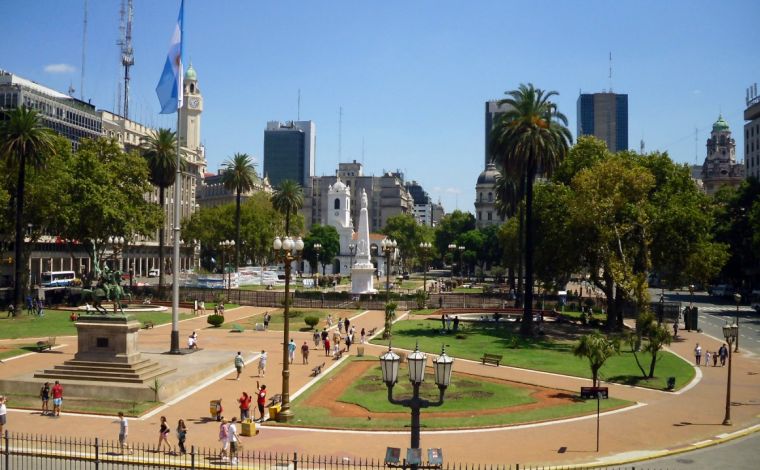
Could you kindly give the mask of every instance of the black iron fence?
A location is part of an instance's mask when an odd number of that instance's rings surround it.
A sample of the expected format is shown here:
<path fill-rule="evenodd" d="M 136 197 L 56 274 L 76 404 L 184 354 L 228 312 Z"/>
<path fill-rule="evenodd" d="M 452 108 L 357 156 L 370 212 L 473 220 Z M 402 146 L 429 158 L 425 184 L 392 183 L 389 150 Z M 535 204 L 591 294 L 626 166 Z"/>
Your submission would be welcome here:
<path fill-rule="evenodd" d="M 6 431 L 2 437 L 2 445 L 0 449 L 0 470 L 99 470 L 148 469 L 204 469 L 227 468 L 237 469 L 318 470 L 344 470 L 355 469 L 360 470 L 403 469 L 414 468 L 406 463 L 391 464 L 379 459 L 369 459 L 352 456 L 312 456 L 294 453 L 273 453 L 249 451 L 243 446 L 233 455 L 223 455 L 216 449 L 188 446 L 185 454 L 176 449 L 160 451 L 140 444 L 121 447 L 119 442 L 99 439 L 12 433 Z M 442 465 L 424 462 L 416 468 L 443 470 L 542 470 L 550 467 L 530 466 L 515 464 L 495 464 L 491 465 L 450 463 L 444 461 Z M 641 466 L 604 467 L 609 470 L 635 470 L 648 468 Z M 553 470 L 569 470 L 589 467 L 551 466 Z"/>

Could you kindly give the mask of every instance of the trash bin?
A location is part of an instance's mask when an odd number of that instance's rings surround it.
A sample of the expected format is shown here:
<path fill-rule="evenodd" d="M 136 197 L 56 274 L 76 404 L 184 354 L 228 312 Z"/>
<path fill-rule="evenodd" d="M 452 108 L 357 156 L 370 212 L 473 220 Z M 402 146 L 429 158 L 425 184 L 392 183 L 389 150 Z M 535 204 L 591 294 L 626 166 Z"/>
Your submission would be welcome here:
<path fill-rule="evenodd" d="M 209 406 L 209 411 L 212 419 L 217 419 L 217 409 L 219 408 L 220 404 L 220 400 L 211 400 Z"/>
<path fill-rule="evenodd" d="M 667 380 L 667 389 L 670 391 L 674 390 L 676 381 L 676 378 L 674 377 L 669 377 Z"/>
<path fill-rule="evenodd" d="M 241 422 L 241 435 L 250 437 L 257 434 L 258 432 L 256 428 L 256 423 L 248 419 Z"/>
<path fill-rule="evenodd" d="M 269 419 L 271 420 L 275 420 L 281 408 L 281 403 L 276 403 L 278 404 L 273 405 L 268 408 L 269 413 Z"/>
<path fill-rule="evenodd" d="M 364 347 L 362 346 L 358 346 L 357 349 L 357 353 L 358 357 L 363 357 L 364 355 Z"/>
<path fill-rule="evenodd" d="M 691 318 L 690 326 L 692 330 L 699 330 L 698 323 L 698 309 L 695 305 L 691 310 L 690 314 Z"/>

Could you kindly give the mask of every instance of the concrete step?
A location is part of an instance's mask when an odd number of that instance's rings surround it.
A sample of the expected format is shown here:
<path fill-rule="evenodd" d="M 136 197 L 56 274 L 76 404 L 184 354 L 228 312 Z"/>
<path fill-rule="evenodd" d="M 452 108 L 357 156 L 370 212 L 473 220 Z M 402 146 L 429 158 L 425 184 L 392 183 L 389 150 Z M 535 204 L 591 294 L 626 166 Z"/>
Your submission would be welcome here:
<path fill-rule="evenodd" d="M 81 371 L 87 371 L 108 373 L 112 373 L 116 374 L 121 373 L 140 373 L 143 371 L 147 371 L 153 368 L 160 367 L 158 363 L 146 360 L 133 364 L 131 368 L 117 367 L 112 367 L 107 364 L 101 364 L 96 366 L 79 364 L 72 361 L 67 361 L 60 365 L 54 366 L 58 370 Z"/>

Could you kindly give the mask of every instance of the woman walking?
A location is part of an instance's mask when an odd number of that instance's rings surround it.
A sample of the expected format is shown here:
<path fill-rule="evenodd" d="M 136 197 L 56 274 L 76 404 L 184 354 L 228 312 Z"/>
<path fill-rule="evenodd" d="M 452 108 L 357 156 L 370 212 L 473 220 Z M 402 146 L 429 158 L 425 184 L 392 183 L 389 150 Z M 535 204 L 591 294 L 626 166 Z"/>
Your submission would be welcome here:
<path fill-rule="evenodd" d="M 160 421 L 160 425 L 158 447 L 157 452 L 161 452 L 163 444 L 166 444 L 167 450 L 171 452 L 171 446 L 168 441 L 168 437 L 170 430 L 167 422 L 167 418 L 165 416 L 161 416 Z"/>
<path fill-rule="evenodd" d="M 220 453 L 220 457 L 222 461 L 228 460 L 227 450 L 229 443 L 229 430 L 227 420 L 222 417 L 221 422 L 219 429 L 218 438 L 221 443 L 222 447 Z"/>
<path fill-rule="evenodd" d="M 186 454 L 185 441 L 186 439 L 187 429 L 183 419 L 179 419 L 176 431 L 177 432 L 178 444 L 180 451 L 180 455 Z"/>

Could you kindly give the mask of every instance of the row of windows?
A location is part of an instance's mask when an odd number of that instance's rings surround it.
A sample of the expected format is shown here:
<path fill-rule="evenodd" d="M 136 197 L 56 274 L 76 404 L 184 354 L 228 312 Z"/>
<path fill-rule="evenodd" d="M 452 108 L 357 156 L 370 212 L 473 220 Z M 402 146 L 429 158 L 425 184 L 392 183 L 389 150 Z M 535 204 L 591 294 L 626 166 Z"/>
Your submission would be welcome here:
<path fill-rule="evenodd" d="M 486 221 L 490 221 L 494 220 L 493 214 L 491 211 L 487 211 L 486 214 Z M 483 221 L 483 213 L 479 210 L 478 213 L 477 217 L 479 221 Z M 501 217 L 500 219 L 503 223 L 504 219 L 505 218 Z"/>
<path fill-rule="evenodd" d="M 747 127 L 745 127 L 745 138 L 748 139 L 756 135 L 760 135 L 760 123 L 758 123 L 753 126 L 751 125 Z"/>
<path fill-rule="evenodd" d="M 489 202 L 493 202 L 493 194 L 492 192 L 488 192 L 487 197 L 487 201 Z M 478 202 L 483 202 L 483 192 L 479 193 L 479 198 Z"/>
<path fill-rule="evenodd" d="M 17 93 L 0 93 L 0 108 L 16 108 L 18 104 L 18 97 Z"/>

